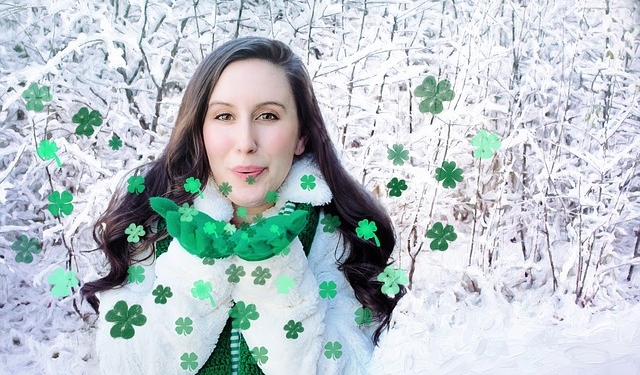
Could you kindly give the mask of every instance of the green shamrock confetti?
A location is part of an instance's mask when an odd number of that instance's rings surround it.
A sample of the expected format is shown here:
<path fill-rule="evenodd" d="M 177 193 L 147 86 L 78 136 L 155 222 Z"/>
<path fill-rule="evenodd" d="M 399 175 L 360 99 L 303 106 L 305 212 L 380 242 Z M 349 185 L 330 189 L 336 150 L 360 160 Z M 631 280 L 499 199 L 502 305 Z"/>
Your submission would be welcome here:
<path fill-rule="evenodd" d="M 299 333 L 301 333 L 305 330 L 301 322 L 297 322 L 293 320 L 289 320 L 288 323 L 282 328 L 287 332 L 286 334 L 286 338 L 291 339 L 296 339 L 299 337 Z"/>
<path fill-rule="evenodd" d="M 255 217 L 254 215 L 253 222 L 254 224 L 259 222 L 264 219 L 264 217 L 262 213 L 258 213 Z"/>
<path fill-rule="evenodd" d="M 440 222 L 436 222 L 431 229 L 426 232 L 426 237 L 433 239 L 430 244 L 430 248 L 433 250 L 437 250 L 444 251 L 448 249 L 448 242 L 454 242 L 457 238 L 457 234 L 456 234 L 453 226 L 449 224 L 445 226 Z"/>
<path fill-rule="evenodd" d="M 227 196 L 232 192 L 232 186 L 227 182 L 223 182 L 219 187 L 219 191 L 222 195 L 226 197 Z"/>
<path fill-rule="evenodd" d="M 400 290 L 399 285 L 406 285 L 409 281 L 405 271 L 402 269 L 395 269 L 390 265 L 385 268 L 383 272 L 378 275 L 377 280 L 384 283 L 381 288 L 382 293 L 383 293 L 390 297 L 394 297 Z"/>
<path fill-rule="evenodd" d="M 429 76 L 424 79 L 422 84 L 417 87 L 414 92 L 414 95 L 418 97 L 424 97 L 419 106 L 420 112 L 425 113 L 440 114 L 443 110 L 443 101 L 451 101 L 455 96 L 454 92 L 451 89 L 451 85 L 449 81 L 445 79 L 436 83 L 436 78 L 432 76 Z"/>
<path fill-rule="evenodd" d="M 205 265 L 214 265 L 215 263 L 215 258 L 211 257 L 205 257 L 204 259 L 203 257 L 202 263 Z"/>
<path fill-rule="evenodd" d="M 132 193 L 138 194 L 142 193 L 145 189 L 145 179 L 143 176 L 139 175 L 133 175 L 135 176 L 130 176 L 127 181 L 128 186 L 127 187 L 128 192 L 134 194 Z"/>
<path fill-rule="evenodd" d="M 245 207 L 238 207 L 236 210 L 236 215 L 241 218 L 243 218 L 247 220 L 249 219 L 247 211 Z"/>
<path fill-rule="evenodd" d="M 293 278 L 289 276 L 284 275 L 280 275 L 275 281 L 275 285 L 279 294 L 287 294 L 290 292 L 291 288 L 295 287 L 295 282 Z"/>
<path fill-rule="evenodd" d="M 145 274 L 144 276 L 145 271 L 143 267 L 139 265 L 133 265 L 128 268 L 128 275 L 127 280 L 128 278 L 129 283 L 135 283 L 139 284 L 143 282 L 145 278 Z"/>
<path fill-rule="evenodd" d="M 178 212 L 181 216 L 180 217 L 180 221 L 183 222 L 190 222 L 194 219 L 193 218 L 198 212 L 193 206 L 188 203 L 184 203 L 178 210 Z"/>
<path fill-rule="evenodd" d="M 152 295 L 155 296 L 154 302 L 157 304 L 166 304 L 168 299 L 172 297 L 173 296 L 173 292 L 172 292 L 170 287 L 164 287 L 163 285 L 159 285 L 152 291 Z"/>
<path fill-rule="evenodd" d="M 313 190 L 316 186 L 316 177 L 313 175 L 308 174 L 310 175 L 303 175 L 300 180 L 301 181 L 300 185 L 303 190 L 307 190 L 309 191 Z"/>
<path fill-rule="evenodd" d="M 125 234 L 127 234 L 127 242 L 132 243 L 137 243 L 139 242 L 141 237 L 145 237 L 146 233 L 143 226 L 141 225 L 136 225 L 135 223 L 131 223 L 125 230 Z"/>
<path fill-rule="evenodd" d="M 247 274 L 244 270 L 243 266 L 236 266 L 235 264 L 231 264 L 227 270 L 226 269 L 225 273 L 230 276 L 228 278 L 228 282 L 233 283 L 237 283 L 241 280 L 239 279 Z"/>
<path fill-rule="evenodd" d="M 41 252 L 42 248 L 40 243 L 37 238 L 29 238 L 23 234 L 18 237 L 11 247 L 17 253 L 15 257 L 16 262 L 29 263 L 33 262 L 33 255 Z"/>
<path fill-rule="evenodd" d="M 235 305 L 231 309 L 229 312 L 229 316 L 233 319 L 232 322 L 232 328 L 238 328 L 242 330 L 246 330 L 250 328 L 251 320 L 257 320 L 260 316 L 256 309 L 256 305 L 252 304 L 245 305 L 245 302 L 241 301 L 237 301 Z"/>
<path fill-rule="evenodd" d="M 404 149 L 404 146 L 401 144 L 394 144 L 392 147 L 387 149 L 388 154 L 387 159 L 393 161 L 393 165 L 403 165 L 405 161 L 409 160 L 409 151 Z"/>
<path fill-rule="evenodd" d="M 462 169 L 456 167 L 456 163 L 452 161 L 450 162 L 443 160 L 442 167 L 436 168 L 436 180 L 440 182 L 441 180 L 443 183 L 443 188 L 456 188 L 456 182 L 461 182 L 463 179 L 463 173 Z"/>
<path fill-rule="evenodd" d="M 372 323 L 373 319 L 373 314 L 371 309 L 367 307 L 361 307 L 356 310 L 355 315 L 355 320 L 356 324 L 361 325 L 367 325 Z"/>
<path fill-rule="evenodd" d="M 175 331 L 180 335 L 188 335 L 193 331 L 193 327 L 192 326 L 193 322 L 191 318 L 187 317 L 181 317 L 176 320 L 175 325 L 176 323 Z"/>
<path fill-rule="evenodd" d="M 253 283 L 256 285 L 264 285 L 266 284 L 266 280 L 271 278 L 272 276 L 270 272 L 269 268 L 262 268 L 261 266 L 257 266 L 255 270 L 251 273 L 251 276 L 255 278 L 254 279 Z"/>
<path fill-rule="evenodd" d="M 71 294 L 71 288 L 79 286 L 79 282 L 74 272 L 65 270 L 61 267 L 59 267 L 54 270 L 54 272 L 48 277 L 47 282 L 53 286 L 51 292 L 53 296 L 65 298 Z"/>
<path fill-rule="evenodd" d="M 55 141 L 51 141 L 47 139 L 40 141 L 38 146 L 36 150 L 39 157 L 44 160 L 55 160 L 58 167 L 62 167 L 62 163 L 57 155 L 58 147 Z"/>
<path fill-rule="evenodd" d="M 265 364 L 268 360 L 268 350 L 264 347 L 255 347 L 250 351 L 255 364 Z"/>
<path fill-rule="evenodd" d="M 276 203 L 278 198 L 278 194 L 277 191 L 268 191 L 266 194 L 266 199 L 265 199 L 267 203 L 271 203 L 275 204 Z"/>
<path fill-rule="evenodd" d="M 398 180 L 398 178 L 394 177 L 392 179 L 386 186 L 390 189 L 389 194 L 390 196 L 399 197 L 401 196 L 403 191 L 408 189 L 407 188 L 406 181 L 403 179 Z"/>
<path fill-rule="evenodd" d="M 328 233 L 334 233 L 337 227 L 341 226 L 341 221 L 337 215 L 326 214 L 320 222 L 323 226 L 323 232 Z"/>
<path fill-rule="evenodd" d="M 73 197 L 71 193 L 65 190 L 61 192 L 55 191 L 50 194 L 47 200 L 52 203 L 48 205 L 48 209 L 53 216 L 57 216 L 62 217 L 64 213 L 64 215 L 69 215 L 73 210 L 73 204 L 71 204 Z"/>
<path fill-rule="evenodd" d="M 115 151 L 119 150 L 122 147 L 123 143 L 119 136 L 117 134 L 113 134 L 111 139 L 109 140 L 108 144 L 111 149 Z"/>
<path fill-rule="evenodd" d="M 190 353 L 185 352 L 180 358 L 181 360 L 181 365 L 180 365 L 183 370 L 194 370 L 198 367 L 198 363 L 197 361 L 198 357 L 194 352 L 190 352 Z"/>
<path fill-rule="evenodd" d="M 184 185 L 184 188 L 186 192 L 193 194 L 198 194 L 201 199 L 205 198 L 204 197 L 201 190 L 201 182 L 199 179 L 192 177 L 188 177 Z"/>
<path fill-rule="evenodd" d="M 43 102 L 51 101 L 52 97 L 49 90 L 49 86 L 44 86 L 40 87 L 37 83 L 34 82 L 29 85 L 29 87 L 23 92 L 22 97 L 26 102 L 26 110 L 32 110 L 38 112 L 43 110 L 44 106 Z"/>
<path fill-rule="evenodd" d="M 200 300 L 209 300 L 214 308 L 216 305 L 212 295 L 211 294 L 212 290 L 212 286 L 210 282 L 204 282 L 204 280 L 199 280 L 194 282 L 194 286 L 191 290 L 192 296 Z"/>
<path fill-rule="evenodd" d="M 373 220 L 370 223 L 368 219 L 364 219 L 359 222 L 356 231 L 357 236 L 366 240 L 373 238 L 376 244 L 376 246 L 380 247 L 380 243 L 378 238 L 376 234 L 377 228 L 376 224 Z"/>
<path fill-rule="evenodd" d="M 342 355 L 342 345 L 337 341 L 333 342 L 328 342 L 324 347 L 325 350 L 324 354 L 327 359 L 339 359 Z"/>
<path fill-rule="evenodd" d="M 335 282 L 333 281 L 324 281 L 320 284 L 319 289 L 319 294 L 322 298 L 326 299 L 330 299 L 334 298 L 337 294 L 337 286 Z"/>
<path fill-rule="evenodd" d="M 111 337 L 116 338 L 130 339 L 134 336 L 135 332 L 134 326 L 142 326 L 147 322 L 147 318 L 143 313 L 143 309 L 140 304 L 135 304 L 129 307 L 126 301 L 122 300 L 116 303 L 113 309 L 108 311 L 105 316 L 105 320 L 108 322 L 117 323 L 111 328 L 110 333 Z"/>
<path fill-rule="evenodd" d="M 94 134 L 94 127 L 102 125 L 103 121 L 100 113 L 96 110 L 89 111 L 88 107 L 82 107 L 72 118 L 72 122 L 79 124 L 76 128 L 75 133 L 78 135 L 85 135 L 88 137 Z"/>
<path fill-rule="evenodd" d="M 498 137 L 495 133 L 489 132 L 483 129 L 478 132 L 471 140 L 471 144 L 476 148 L 473 155 L 476 158 L 489 159 L 493 156 L 493 152 L 501 147 L 501 143 Z"/>
<path fill-rule="evenodd" d="M 252 176 L 248 176 L 245 181 L 246 181 L 247 184 L 252 185 L 256 182 L 255 178 Z"/>

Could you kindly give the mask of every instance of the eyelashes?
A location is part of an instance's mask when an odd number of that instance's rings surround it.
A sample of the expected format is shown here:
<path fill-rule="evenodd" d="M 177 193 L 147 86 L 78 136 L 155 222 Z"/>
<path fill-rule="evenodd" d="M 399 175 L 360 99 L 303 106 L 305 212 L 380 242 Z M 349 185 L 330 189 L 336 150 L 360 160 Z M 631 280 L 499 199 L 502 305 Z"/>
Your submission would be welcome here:
<path fill-rule="evenodd" d="M 257 120 L 272 121 L 278 120 L 279 118 L 275 113 L 269 112 L 259 114 L 256 118 Z M 224 121 L 228 121 L 232 120 L 232 115 L 228 113 L 220 113 L 213 118 L 216 120 Z"/>

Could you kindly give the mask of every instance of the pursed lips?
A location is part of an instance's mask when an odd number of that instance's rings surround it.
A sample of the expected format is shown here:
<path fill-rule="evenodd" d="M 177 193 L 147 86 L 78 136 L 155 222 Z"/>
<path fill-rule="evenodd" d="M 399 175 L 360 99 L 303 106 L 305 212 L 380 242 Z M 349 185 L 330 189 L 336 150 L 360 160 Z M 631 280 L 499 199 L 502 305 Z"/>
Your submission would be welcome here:
<path fill-rule="evenodd" d="M 266 168 L 265 167 L 253 166 L 239 166 L 241 167 L 236 167 L 231 170 L 235 173 L 233 174 L 235 174 L 241 178 L 245 178 L 249 176 L 256 177 L 262 173 Z"/>

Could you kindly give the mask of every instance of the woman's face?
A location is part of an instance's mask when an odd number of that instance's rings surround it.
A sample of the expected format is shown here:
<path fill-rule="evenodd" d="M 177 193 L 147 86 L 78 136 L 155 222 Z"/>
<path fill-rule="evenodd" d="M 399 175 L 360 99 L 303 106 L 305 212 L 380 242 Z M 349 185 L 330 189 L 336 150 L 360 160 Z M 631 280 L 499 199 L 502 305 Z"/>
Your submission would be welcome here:
<path fill-rule="evenodd" d="M 304 140 L 299 134 L 299 127 L 295 102 L 287 78 L 282 70 L 269 62 L 262 60 L 244 60 L 231 63 L 223 71 L 211 94 L 203 127 L 203 134 L 206 152 L 213 177 L 218 186 L 228 183 L 231 187 L 231 191 L 227 196 L 235 206 L 245 207 L 250 217 L 268 209 L 274 203 L 267 203 L 265 198 L 268 191 L 275 191 L 281 186 L 291 167 L 294 155 L 301 155 L 304 150 Z"/>

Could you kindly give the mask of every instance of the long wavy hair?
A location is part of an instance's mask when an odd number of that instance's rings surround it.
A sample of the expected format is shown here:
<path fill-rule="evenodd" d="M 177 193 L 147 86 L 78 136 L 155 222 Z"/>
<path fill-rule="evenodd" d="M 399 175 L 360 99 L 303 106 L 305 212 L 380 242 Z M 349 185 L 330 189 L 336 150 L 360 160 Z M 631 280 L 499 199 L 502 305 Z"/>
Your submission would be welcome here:
<path fill-rule="evenodd" d="M 100 305 L 96 293 L 124 285 L 133 256 L 168 235 L 164 229 L 146 236 L 140 243 L 134 245 L 127 242 L 125 230 L 130 223 L 142 224 L 150 232 L 160 217 L 150 208 L 149 197 L 165 196 L 180 204 L 193 201 L 194 196 L 183 189 L 184 181 L 189 177 L 199 178 L 204 187 L 210 176 L 210 169 L 204 145 L 202 129 L 211 92 L 225 68 L 235 61 L 254 59 L 265 60 L 281 68 L 288 79 L 296 105 L 301 136 L 306 137 L 305 155 L 312 154 L 333 194 L 333 200 L 324 207 L 325 212 L 340 217 L 341 223 L 338 229 L 344 240 L 346 257 L 342 253 L 339 267 L 352 287 L 359 302 L 372 310 L 374 319 L 379 323 L 372 340 L 377 343 L 384 328 L 388 328 L 392 312 L 404 290 L 392 299 L 381 292 L 381 284 L 376 277 L 386 267 L 395 244 L 395 237 L 390 217 L 381 206 L 342 166 L 329 136 L 318 105 L 307 70 L 301 60 L 283 42 L 257 37 L 248 37 L 227 42 L 206 57 L 198 67 L 185 90 L 174 129 L 167 146 L 159 158 L 136 173 L 144 173 L 146 188 L 142 194 L 127 194 L 122 183 L 110 201 L 106 211 L 98 218 L 94 226 L 93 236 L 110 265 L 109 273 L 103 278 L 84 284 L 82 294 L 97 312 Z M 373 220 L 377 226 L 376 234 L 380 242 L 379 248 L 373 242 L 363 240 L 356 235 L 355 228 L 362 219 Z"/>

